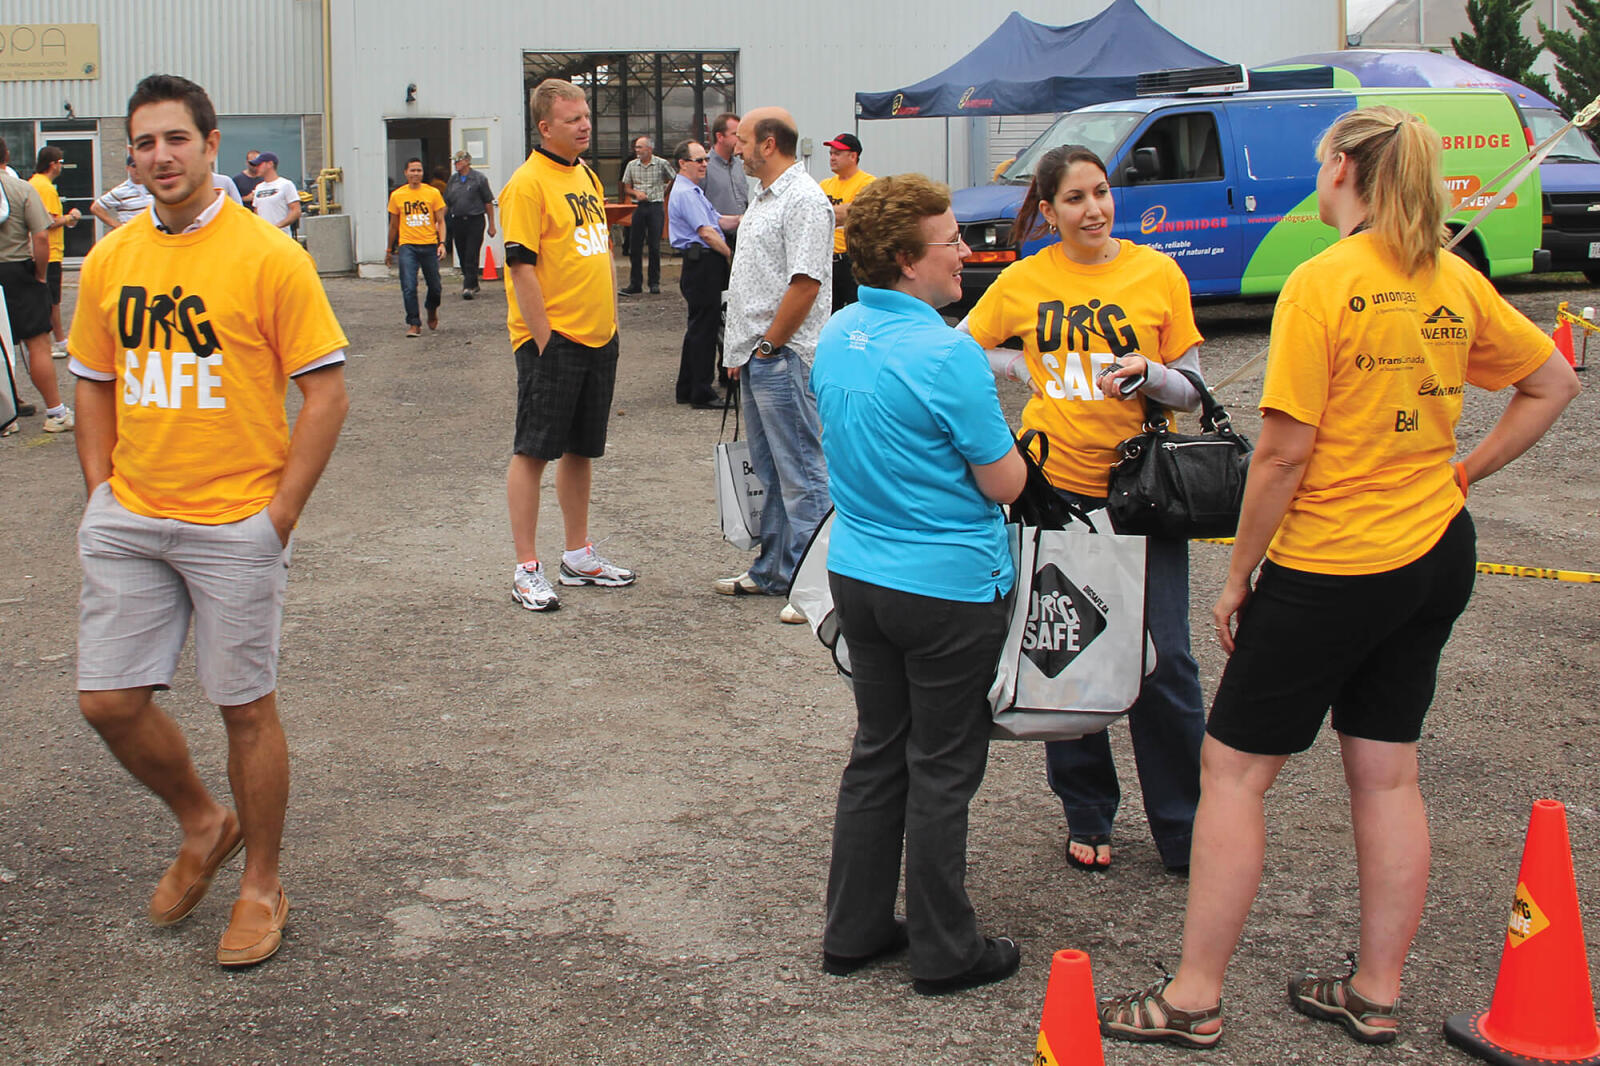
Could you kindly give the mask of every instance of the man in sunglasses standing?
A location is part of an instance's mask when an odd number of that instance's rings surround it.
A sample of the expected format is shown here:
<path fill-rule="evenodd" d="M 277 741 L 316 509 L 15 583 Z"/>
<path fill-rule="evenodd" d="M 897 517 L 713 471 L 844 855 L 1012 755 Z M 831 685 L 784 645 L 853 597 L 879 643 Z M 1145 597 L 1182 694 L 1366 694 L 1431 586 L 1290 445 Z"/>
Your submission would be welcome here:
<path fill-rule="evenodd" d="M 687 323 L 676 386 L 676 401 L 700 409 L 716 408 L 718 399 L 714 388 L 716 343 L 721 293 L 726 286 L 732 252 L 724 235 L 738 220 L 718 214 L 700 186 L 705 177 L 709 160 L 707 149 L 695 140 L 684 140 L 673 152 L 679 171 L 673 185 L 668 208 L 671 246 L 683 254 L 679 288 L 687 304 Z"/>

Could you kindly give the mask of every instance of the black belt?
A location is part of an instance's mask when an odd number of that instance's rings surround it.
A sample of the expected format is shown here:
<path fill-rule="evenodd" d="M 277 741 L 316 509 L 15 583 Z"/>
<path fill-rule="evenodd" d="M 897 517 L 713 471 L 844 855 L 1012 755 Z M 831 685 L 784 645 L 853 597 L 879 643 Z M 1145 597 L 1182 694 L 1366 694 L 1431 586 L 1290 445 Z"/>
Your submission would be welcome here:
<path fill-rule="evenodd" d="M 833 253 L 832 260 L 835 263 L 849 260 L 848 253 L 839 253 Z"/>

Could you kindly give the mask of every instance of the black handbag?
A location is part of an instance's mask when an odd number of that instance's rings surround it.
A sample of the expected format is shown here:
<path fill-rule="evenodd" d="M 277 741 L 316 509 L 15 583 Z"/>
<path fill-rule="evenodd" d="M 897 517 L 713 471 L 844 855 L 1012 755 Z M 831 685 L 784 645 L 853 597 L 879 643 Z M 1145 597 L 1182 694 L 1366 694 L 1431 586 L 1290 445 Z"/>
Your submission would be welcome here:
<path fill-rule="evenodd" d="M 1160 406 L 1145 396 L 1146 416 L 1144 431 L 1118 445 L 1120 459 L 1110 471 L 1107 510 L 1119 532 L 1168 538 L 1229 537 L 1236 533 L 1252 448 L 1248 440 L 1233 430 L 1225 408 L 1215 400 L 1197 374 L 1172 367 L 1196 387 L 1202 402 L 1199 436 L 1172 433 Z"/>

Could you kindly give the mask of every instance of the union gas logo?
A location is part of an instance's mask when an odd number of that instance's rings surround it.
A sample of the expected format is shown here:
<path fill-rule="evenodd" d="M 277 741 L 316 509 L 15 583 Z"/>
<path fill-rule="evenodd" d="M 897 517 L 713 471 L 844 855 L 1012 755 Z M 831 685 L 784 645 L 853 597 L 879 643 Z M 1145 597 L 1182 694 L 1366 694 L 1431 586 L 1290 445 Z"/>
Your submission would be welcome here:
<path fill-rule="evenodd" d="M 1155 204 L 1145 209 L 1140 218 L 1140 230 L 1141 234 L 1147 235 L 1158 231 L 1165 221 L 1167 213 L 1166 209 L 1163 205 Z"/>
<path fill-rule="evenodd" d="M 1446 385 L 1442 384 L 1437 376 L 1429 374 L 1417 389 L 1417 396 L 1457 396 L 1464 394 L 1464 384 Z"/>
<path fill-rule="evenodd" d="M 1357 313 L 1364 311 L 1367 305 L 1365 299 L 1361 296 L 1357 295 L 1350 298 L 1348 305 L 1351 311 Z"/>
<path fill-rule="evenodd" d="M 1051 679 L 1060 675 L 1107 627 L 1107 607 L 1091 589 L 1076 586 L 1053 564 L 1046 564 L 1036 575 L 1030 598 L 1029 614 L 1022 641 L 1022 650 L 1039 670 Z"/>

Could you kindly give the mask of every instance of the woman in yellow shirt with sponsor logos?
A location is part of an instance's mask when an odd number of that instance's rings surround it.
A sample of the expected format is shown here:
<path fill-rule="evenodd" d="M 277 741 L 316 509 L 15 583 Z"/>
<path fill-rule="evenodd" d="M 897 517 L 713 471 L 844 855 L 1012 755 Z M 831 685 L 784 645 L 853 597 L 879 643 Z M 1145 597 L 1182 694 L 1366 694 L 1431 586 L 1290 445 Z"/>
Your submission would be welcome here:
<path fill-rule="evenodd" d="M 1359 1042 L 1393 1041 L 1401 968 L 1424 908 L 1430 841 L 1417 770 L 1417 740 L 1434 691 L 1441 651 L 1470 596 L 1475 574 L 1475 532 L 1464 506 L 1469 486 L 1522 454 L 1550 427 L 1578 390 L 1577 379 L 1543 333 L 1501 298 L 1488 281 L 1455 255 L 1441 253 L 1445 217 L 1440 136 L 1418 118 L 1388 106 L 1354 110 L 1332 125 L 1317 148 L 1319 214 L 1343 239 L 1293 272 L 1276 306 L 1262 406 L 1263 419 L 1227 580 L 1213 611 L 1217 637 L 1229 659 L 1208 722 L 1182 958 L 1175 978 L 1101 1003 L 1101 1030 L 1119 1038 L 1207 1047 L 1221 1038 L 1221 982 L 1261 879 L 1265 845 L 1264 796 L 1290 755 L 1310 748 L 1331 705 L 1350 794 L 1361 902 L 1358 964 L 1344 977 L 1303 977 L 1288 984 L 1294 1010 L 1340 1024 Z M 1465 385 L 1516 391 L 1497 422 L 1461 462 L 1452 462 Z"/>
<path fill-rule="evenodd" d="M 1143 395 L 1169 408 L 1194 409 L 1199 393 L 1180 370 L 1199 375 L 1198 346 L 1203 340 L 1194 322 L 1187 279 L 1172 259 L 1155 249 L 1111 237 L 1114 208 L 1104 163 L 1083 146 L 1061 146 L 1043 155 L 1020 210 L 1018 245 L 1046 226 L 1062 240 L 1006 268 L 974 307 L 964 325 L 981 346 L 991 350 L 1011 338 L 1021 338 L 1023 352 L 990 352 L 997 372 L 1027 379 L 1035 393 L 1023 411 L 1022 426 L 1038 430 L 1050 440 L 1045 474 L 1062 495 L 1087 509 L 1103 507 L 1119 442 L 1140 432 L 1144 419 Z M 1157 663 L 1130 712 L 1130 731 L 1149 824 L 1163 865 L 1177 873 L 1188 868 L 1193 818 L 1199 794 L 1199 751 L 1205 725 L 1202 696 L 1189 639 L 1188 546 L 1184 539 L 1149 539 L 1146 612 Z M 1046 744 L 1048 781 L 1062 802 L 1068 824 L 1067 861 L 1083 870 L 1104 871 L 1111 862 L 1110 833 L 1121 795 L 1107 735 L 1103 731 L 1078 740 Z"/>

